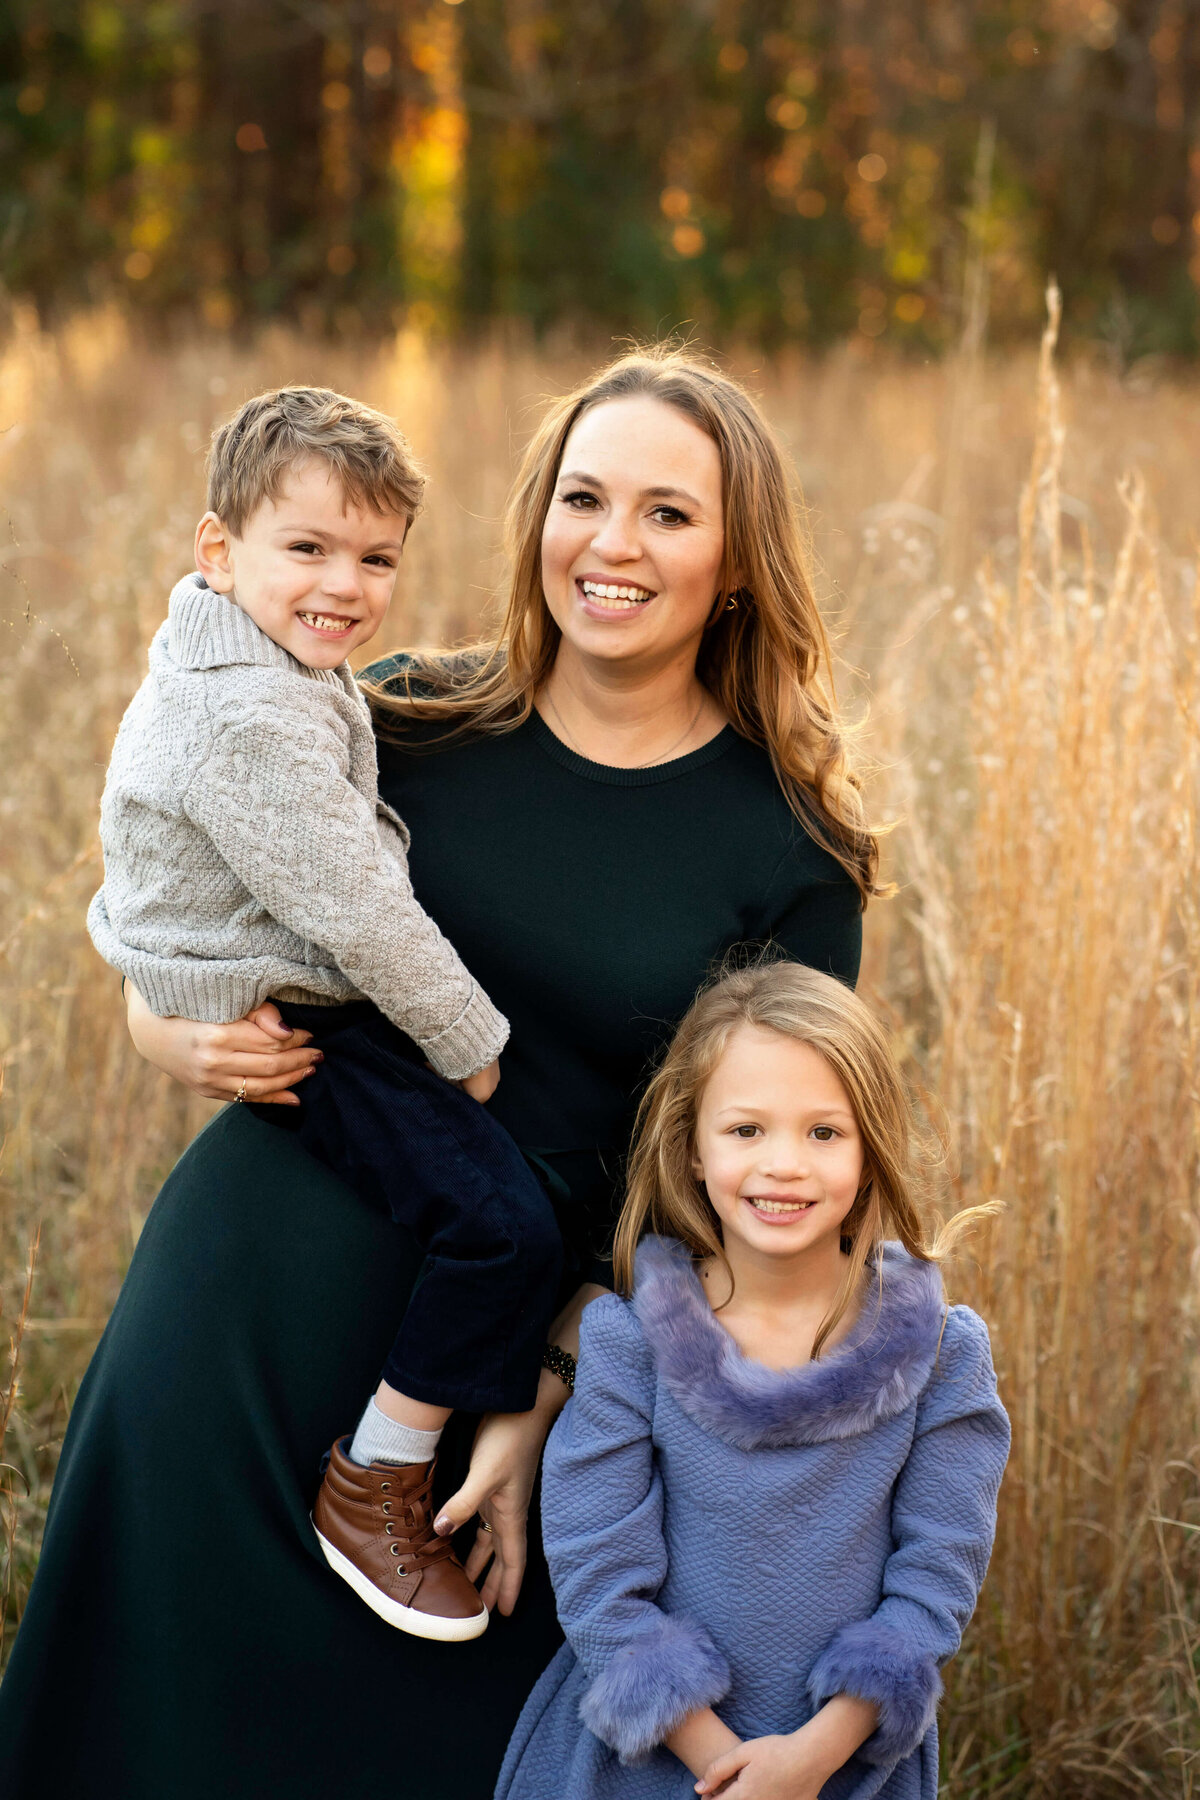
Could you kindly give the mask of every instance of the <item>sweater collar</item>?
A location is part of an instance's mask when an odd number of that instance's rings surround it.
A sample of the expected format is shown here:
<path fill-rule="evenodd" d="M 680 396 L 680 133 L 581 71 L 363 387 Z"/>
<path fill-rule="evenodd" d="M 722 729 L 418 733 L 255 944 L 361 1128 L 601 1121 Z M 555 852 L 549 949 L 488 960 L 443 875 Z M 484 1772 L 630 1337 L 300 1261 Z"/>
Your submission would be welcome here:
<path fill-rule="evenodd" d="M 193 572 L 177 583 L 170 596 L 167 629 L 169 655 L 180 668 L 205 669 L 231 665 L 260 665 L 290 670 L 339 688 L 346 687 L 346 666 L 332 670 L 310 669 L 272 640 L 235 602 L 209 588 L 201 574 Z"/>
<path fill-rule="evenodd" d="M 746 1358 L 711 1311 L 689 1251 L 673 1238 L 647 1237 L 637 1251 L 632 1304 L 666 1387 L 680 1407 L 704 1428 L 743 1450 L 809 1444 L 857 1436 L 903 1411 L 920 1394 L 934 1366 L 945 1313 L 941 1278 L 938 1266 L 913 1259 L 897 1242 L 883 1246 L 880 1284 L 872 1283 L 860 1317 L 847 1337 L 824 1358 L 795 1368 L 776 1370 Z"/>

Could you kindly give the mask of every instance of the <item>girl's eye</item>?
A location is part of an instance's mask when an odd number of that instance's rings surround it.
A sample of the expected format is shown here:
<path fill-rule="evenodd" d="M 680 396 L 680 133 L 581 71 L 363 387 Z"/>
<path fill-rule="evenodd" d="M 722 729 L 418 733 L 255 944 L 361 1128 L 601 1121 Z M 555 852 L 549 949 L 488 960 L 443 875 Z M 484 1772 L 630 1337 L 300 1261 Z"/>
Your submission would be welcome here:
<path fill-rule="evenodd" d="M 734 1134 L 743 1139 L 749 1139 L 756 1136 L 759 1129 L 756 1125 L 750 1124 L 745 1124 L 734 1127 Z"/>
<path fill-rule="evenodd" d="M 819 1142 L 831 1142 L 837 1135 L 835 1129 L 827 1126 L 819 1126 L 814 1128 L 813 1135 Z"/>
<path fill-rule="evenodd" d="M 598 505 L 596 496 L 584 490 L 577 490 L 560 496 L 562 503 L 578 510 L 589 510 Z"/>

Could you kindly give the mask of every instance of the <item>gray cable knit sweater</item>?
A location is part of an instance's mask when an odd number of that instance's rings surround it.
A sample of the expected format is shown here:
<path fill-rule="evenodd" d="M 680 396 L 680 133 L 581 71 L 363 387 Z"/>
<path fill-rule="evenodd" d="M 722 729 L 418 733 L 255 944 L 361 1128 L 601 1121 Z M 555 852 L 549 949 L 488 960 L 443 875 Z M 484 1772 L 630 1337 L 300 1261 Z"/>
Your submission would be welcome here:
<path fill-rule="evenodd" d="M 309 670 L 266 636 L 243 611 L 193 573 L 175 586 L 166 621 L 151 643 L 149 674 L 123 717 L 100 809 L 106 880 L 88 910 L 88 929 L 101 955 L 133 982 L 155 1014 L 231 1023 L 268 998 L 336 1003 L 368 998 L 421 1046 L 433 1068 L 450 1079 L 464 1078 L 495 1060 L 507 1039 L 507 1023 L 472 979 L 455 951 L 414 898 L 407 867 L 406 826 L 378 797 L 375 746 L 368 707 L 346 663 L 333 671 Z"/>

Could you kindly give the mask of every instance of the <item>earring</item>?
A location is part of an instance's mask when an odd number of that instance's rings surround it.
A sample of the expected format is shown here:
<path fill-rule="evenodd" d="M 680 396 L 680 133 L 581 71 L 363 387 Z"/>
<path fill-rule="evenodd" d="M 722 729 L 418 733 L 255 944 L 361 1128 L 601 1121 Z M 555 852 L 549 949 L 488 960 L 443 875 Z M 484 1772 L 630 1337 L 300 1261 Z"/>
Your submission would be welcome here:
<path fill-rule="evenodd" d="M 730 594 L 727 598 L 724 610 L 729 611 L 736 610 L 738 605 L 738 599 L 736 594 Z"/>

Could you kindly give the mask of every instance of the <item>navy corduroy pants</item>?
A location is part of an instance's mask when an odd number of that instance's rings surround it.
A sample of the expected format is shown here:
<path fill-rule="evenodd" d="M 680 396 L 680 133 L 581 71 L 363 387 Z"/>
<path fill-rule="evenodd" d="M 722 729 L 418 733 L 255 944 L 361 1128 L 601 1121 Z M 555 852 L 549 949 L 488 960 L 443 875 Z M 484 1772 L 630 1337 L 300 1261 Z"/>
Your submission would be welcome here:
<path fill-rule="evenodd" d="M 514 1141 L 476 1100 L 426 1067 L 416 1046 L 371 1003 L 330 1006 L 275 1002 L 288 1026 L 309 1031 L 325 1058 L 299 1088 L 300 1107 L 254 1106 L 255 1114 L 294 1133 L 306 1149 L 369 1200 L 382 1204 L 415 1239 L 426 1258 L 382 1373 L 386 1382 L 416 1400 L 471 1412 L 528 1410 L 534 1404 L 547 1328 L 555 1308 L 564 1259 L 560 1233 L 547 1193 Z"/>

